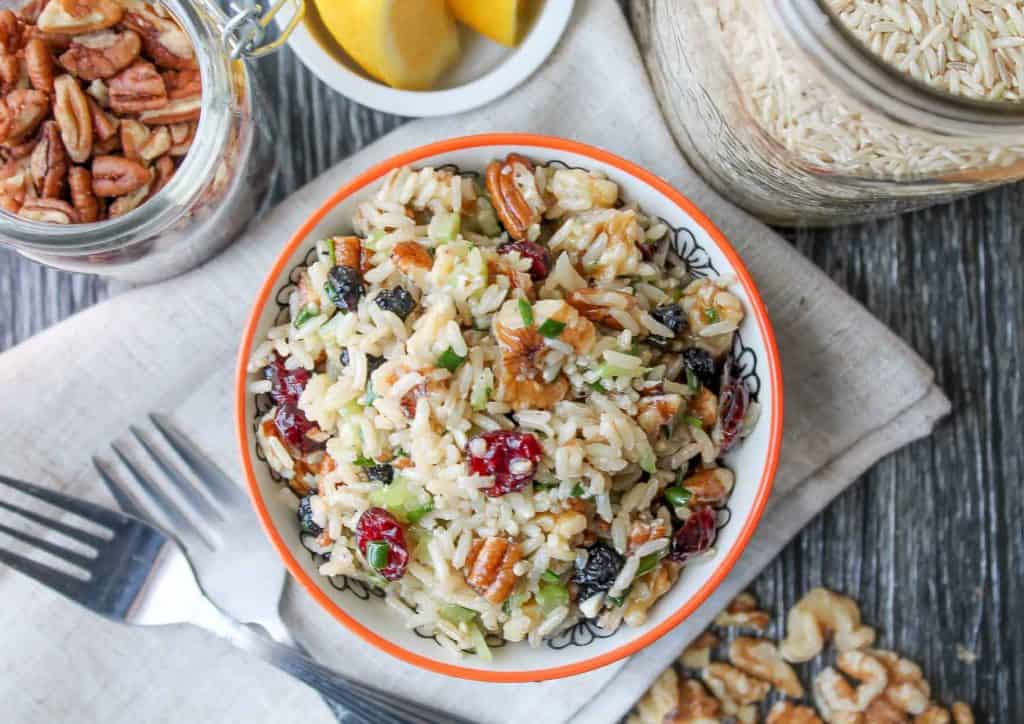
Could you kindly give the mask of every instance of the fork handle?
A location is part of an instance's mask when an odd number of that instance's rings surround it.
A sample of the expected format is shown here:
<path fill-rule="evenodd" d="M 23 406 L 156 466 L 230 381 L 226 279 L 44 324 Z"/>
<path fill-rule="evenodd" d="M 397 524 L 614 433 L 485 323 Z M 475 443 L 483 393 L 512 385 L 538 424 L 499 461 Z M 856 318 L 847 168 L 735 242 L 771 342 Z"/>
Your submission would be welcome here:
<path fill-rule="evenodd" d="M 203 627 L 226 639 L 239 648 L 263 660 L 306 684 L 324 696 L 339 703 L 368 722 L 380 722 L 383 714 L 387 722 L 397 724 L 476 724 L 470 721 L 425 705 L 414 703 L 355 681 L 335 670 L 323 665 L 296 649 L 277 643 L 230 618 L 210 604 L 210 609 L 201 618 Z"/>

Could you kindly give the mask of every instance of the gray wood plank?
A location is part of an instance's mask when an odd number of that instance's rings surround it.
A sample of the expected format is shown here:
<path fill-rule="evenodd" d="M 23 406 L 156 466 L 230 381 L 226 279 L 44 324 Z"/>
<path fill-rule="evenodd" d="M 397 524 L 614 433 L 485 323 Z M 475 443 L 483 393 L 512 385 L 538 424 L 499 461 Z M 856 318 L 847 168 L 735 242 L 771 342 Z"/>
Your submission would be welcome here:
<path fill-rule="evenodd" d="M 1015 620 L 1024 603 L 1024 451 L 1024 384 L 1020 365 L 1024 354 L 1024 184 L 895 219 L 841 229 L 786 232 L 795 245 L 919 351 L 936 368 L 938 382 L 954 402 L 954 414 L 931 437 L 877 464 L 797 537 L 755 583 L 756 593 L 776 613 L 775 632 L 782 633 L 781 615 L 808 587 L 823 584 L 854 596 L 862 603 L 865 620 L 880 629 L 881 644 L 906 653 L 923 665 L 937 696 L 946 704 L 961 698 L 975 706 L 979 721 L 1024 722 L 1024 628 Z M 259 61 L 258 73 L 279 111 L 278 136 L 284 157 L 272 191 L 278 199 L 404 121 L 363 108 L 333 93 L 285 51 Z M 0 249 L 0 351 L 109 295 L 107 282 L 47 269 Z M 978 655 L 974 664 L 956 658 L 957 643 Z M 886 380 L 878 380 L 878 394 L 886 394 Z"/>

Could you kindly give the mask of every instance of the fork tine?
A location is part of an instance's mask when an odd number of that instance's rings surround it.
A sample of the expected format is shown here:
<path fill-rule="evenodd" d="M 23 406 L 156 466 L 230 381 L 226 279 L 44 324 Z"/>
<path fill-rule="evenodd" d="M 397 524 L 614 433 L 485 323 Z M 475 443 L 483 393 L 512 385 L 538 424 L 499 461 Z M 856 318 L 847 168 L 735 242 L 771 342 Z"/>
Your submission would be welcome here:
<path fill-rule="evenodd" d="M 100 537 L 76 527 L 70 526 L 64 523 L 5 501 L 0 499 L 0 507 L 41 525 L 46 526 L 84 544 L 97 549 L 108 542 Z"/>
<path fill-rule="evenodd" d="M 122 522 L 121 514 L 98 505 L 62 494 L 58 492 L 0 474 L 0 483 L 19 491 L 42 500 L 114 531 Z M 102 543 L 102 539 L 72 528 L 68 529 L 74 532 L 61 531 L 81 540 L 83 536 L 89 536 Z M 43 519 L 46 525 L 56 528 L 53 522 Z"/>
<path fill-rule="evenodd" d="M 94 467 L 111 494 L 115 499 L 120 509 L 144 521 L 154 523 L 151 517 L 140 507 L 136 500 L 103 466 L 98 457 L 92 456 L 92 460 Z"/>
<path fill-rule="evenodd" d="M 165 416 L 154 413 L 149 416 L 154 425 L 202 482 L 206 484 L 215 498 L 226 503 L 235 503 L 244 502 L 245 498 L 240 488 L 211 460 L 189 439 L 176 430 L 171 422 Z"/>
<path fill-rule="evenodd" d="M 0 561 L 14 569 L 44 585 L 62 594 L 82 602 L 86 582 L 65 572 L 37 562 L 15 553 L 0 548 Z"/>
<path fill-rule="evenodd" d="M 0 531 L 27 544 L 51 554 L 59 558 L 88 571 L 95 559 L 51 542 L 0 523 Z"/>
<path fill-rule="evenodd" d="M 133 463 L 129 459 L 117 445 L 113 443 L 112 448 L 117 456 L 127 469 L 135 480 L 145 491 L 156 506 L 167 518 L 171 524 L 174 531 L 187 545 L 190 538 L 200 540 L 206 547 L 213 549 L 211 545 L 194 526 L 171 499 L 146 475 Z"/>
<path fill-rule="evenodd" d="M 130 426 L 130 431 L 163 472 L 183 495 L 192 507 L 204 520 L 207 524 L 212 525 L 223 521 L 222 515 L 197 491 L 195 486 L 150 442 L 136 426 Z"/>

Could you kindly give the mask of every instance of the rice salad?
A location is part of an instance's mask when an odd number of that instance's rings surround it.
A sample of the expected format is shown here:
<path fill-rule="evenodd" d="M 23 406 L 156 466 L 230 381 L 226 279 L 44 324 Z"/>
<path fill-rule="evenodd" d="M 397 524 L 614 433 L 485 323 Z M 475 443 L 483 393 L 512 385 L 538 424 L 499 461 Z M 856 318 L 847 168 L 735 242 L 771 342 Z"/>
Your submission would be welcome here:
<path fill-rule="evenodd" d="M 490 163 L 483 178 L 447 168 L 395 169 L 384 178 L 375 196 L 356 207 L 351 234 L 322 239 L 293 275 L 287 310 L 252 354 L 250 389 L 263 413 L 256 422 L 257 445 L 296 504 L 304 545 L 315 555 L 321 575 L 349 577 L 379 589 L 409 627 L 433 637 L 456 655 L 469 651 L 490 658 L 487 639 L 538 644 L 587 618 L 606 631 L 644 623 L 653 603 L 672 587 L 686 563 L 710 552 L 735 476 L 720 460 L 755 424 L 759 407 L 734 369 L 731 349 L 745 310 L 726 279 L 695 278 L 670 247 L 670 228 L 620 198 L 619 185 L 597 173 L 512 156 Z"/>

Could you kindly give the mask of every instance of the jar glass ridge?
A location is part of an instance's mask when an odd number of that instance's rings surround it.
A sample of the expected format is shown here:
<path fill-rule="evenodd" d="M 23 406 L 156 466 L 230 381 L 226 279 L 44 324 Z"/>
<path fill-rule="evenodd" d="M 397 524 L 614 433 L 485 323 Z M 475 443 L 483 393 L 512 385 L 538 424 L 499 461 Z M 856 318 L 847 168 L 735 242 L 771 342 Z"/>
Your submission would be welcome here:
<path fill-rule="evenodd" d="M 241 61 L 231 59 L 220 34 L 228 20 L 213 0 L 162 0 L 193 42 L 202 80 L 202 110 L 191 147 L 167 185 L 129 214 L 97 223 L 64 225 L 30 221 L 0 209 L 0 240 L 30 258 L 58 268 L 100 274 L 135 283 L 146 283 L 165 279 L 195 267 L 228 245 L 257 213 L 269 187 L 276 158 L 273 141 L 272 118 L 251 70 Z M 2 3 L 16 9 L 20 2 Z"/>
<path fill-rule="evenodd" d="M 771 223 L 822 225 L 859 221 L 904 212 L 1024 178 L 1024 103 L 978 102 L 936 90 L 888 65 L 863 45 L 831 12 L 825 0 L 688 0 L 670 17 L 683 25 L 672 34 L 681 39 L 682 62 L 675 64 L 673 82 L 688 97 L 674 105 L 670 120 L 676 137 L 691 162 L 722 194 Z"/>

